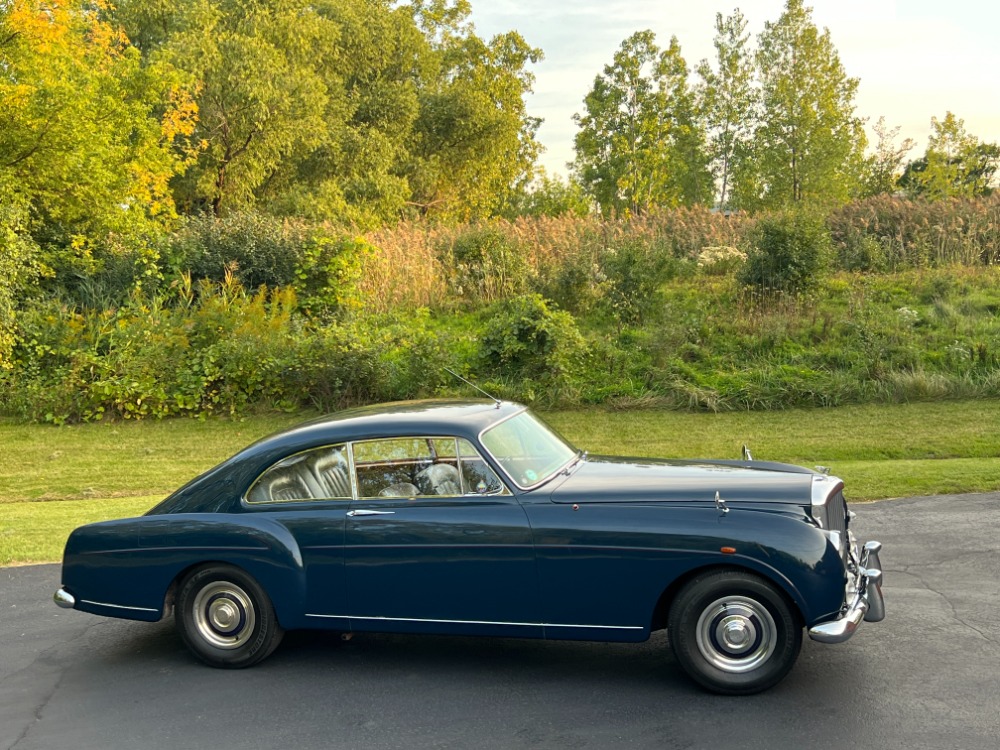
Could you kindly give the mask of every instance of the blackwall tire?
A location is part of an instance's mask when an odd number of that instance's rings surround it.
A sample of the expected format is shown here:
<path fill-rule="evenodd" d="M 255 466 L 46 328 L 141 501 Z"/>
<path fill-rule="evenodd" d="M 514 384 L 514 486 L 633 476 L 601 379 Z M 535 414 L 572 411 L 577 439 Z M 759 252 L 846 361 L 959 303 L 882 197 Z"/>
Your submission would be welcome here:
<path fill-rule="evenodd" d="M 283 637 L 283 631 L 278 622 L 271 602 L 263 588 L 245 571 L 230 565 L 212 565 L 197 569 L 187 576 L 181 584 L 177 597 L 176 624 L 181 638 L 196 657 L 208 665 L 221 668 L 245 668 L 257 663 L 272 653 Z"/>
<path fill-rule="evenodd" d="M 695 578 L 681 589 L 671 607 L 668 619 L 668 637 L 677 660 L 690 677 L 710 691 L 722 694 L 739 695 L 761 692 L 780 682 L 793 667 L 802 645 L 802 626 L 797 615 L 782 592 L 760 576 L 739 571 L 714 571 Z"/>

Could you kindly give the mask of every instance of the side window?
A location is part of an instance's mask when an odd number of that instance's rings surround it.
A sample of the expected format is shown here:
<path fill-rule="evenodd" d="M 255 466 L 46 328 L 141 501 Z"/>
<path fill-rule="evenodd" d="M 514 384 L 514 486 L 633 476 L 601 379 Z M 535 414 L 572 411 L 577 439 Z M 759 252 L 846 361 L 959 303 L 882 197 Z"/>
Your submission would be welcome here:
<path fill-rule="evenodd" d="M 504 485 L 467 440 L 452 438 L 397 438 L 367 441 L 352 444 L 359 498 L 387 497 L 433 497 L 499 493 L 505 490 Z"/>
<path fill-rule="evenodd" d="M 506 492 L 506 488 L 499 478 L 475 449 L 470 442 L 464 439 L 458 439 L 458 444 L 460 459 L 460 467 L 466 494 L 497 494 Z"/>
<path fill-rule="evenodd" d="M 269 468 L 256 480 L 247 494 L 247 502 L 254 503 L 307 501 L 321 499 L 336 499 L 351 500 L 352 492 L 345 444 L 319 448 L 290 456 Z"/>

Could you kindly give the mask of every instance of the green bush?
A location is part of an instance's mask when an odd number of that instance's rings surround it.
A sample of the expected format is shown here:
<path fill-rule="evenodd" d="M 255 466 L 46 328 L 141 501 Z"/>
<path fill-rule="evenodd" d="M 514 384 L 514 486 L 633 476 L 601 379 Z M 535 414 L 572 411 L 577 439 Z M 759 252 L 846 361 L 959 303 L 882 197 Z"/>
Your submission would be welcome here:
<path fill-rule="evenodd" d="M 12 203 L 0 204 L 0 370 L 8 369 L 11 365 L 9 358 L 15 343 L 15 312 L 26 289 L 39 273 L 37 258 L 39 249 L 27 232 L 27 209 Z"/>
<path fill-rule="evenodd" d="M 829 268 L 831 249 L 830 234 L 822 218 L 805 213 L 788 212 L 762 218 L 757 223 L 752 233 L 746 262 L 738 276 L 742 284 L 765 293 L 778 292 L 795 293 L 815 288 L 822 274 Z"/>
<path fill-rule="evenodd" d="M 555 309 L 538 294 L 529 294 L 496 303 L 484 311 L 485 323 L 481 332 L 478 364 L 481 374 L 508 379 L 518 384 L 517 390 L 532 401 L 537 387 L 565 391 L 583 371 L 586 362 L 587 346 L 572 315 L 567 312 Z"/>
<path fill-rule="evenodd" d="M 515 238 L 495 226 L 469 228 L 457 236 L 449 243 L 438 248 L 439 259 L 444 269 L 449 290 L 455 295 L 471 302 L 492 302 L 518 294 L 527 288 L 531 277 L 531 269 L 524 252 Z"/>
<path fill-rule="evenodd" d="M 682 263 L 671 255 L 669 247 L 659 242 L 647 242 L 637 238 L 625 238 L 606 247 L 600 256 L 599 262 L 603 280 L 603 304 L 619 325 L 641 325 L 649 314 L 661 301 L 659 291 L 663 284 L 678 273 Z"/>
<path fill-rule="evenodd" d="M 288 222 L 258 214 L 242 213 L 222 218 L 205 215 L 190 218 L 182 228 L 172 235 L 168 252 L 168 263 L 176 272 L 189 271 L 194 279 L 207 279 L 221 284 L 230 272 L 244 288 L 253 290 L 263 286 L 274 288 L 294 283 L 304 247 L 310 242 L 311 229 L 307 224 Z"/>

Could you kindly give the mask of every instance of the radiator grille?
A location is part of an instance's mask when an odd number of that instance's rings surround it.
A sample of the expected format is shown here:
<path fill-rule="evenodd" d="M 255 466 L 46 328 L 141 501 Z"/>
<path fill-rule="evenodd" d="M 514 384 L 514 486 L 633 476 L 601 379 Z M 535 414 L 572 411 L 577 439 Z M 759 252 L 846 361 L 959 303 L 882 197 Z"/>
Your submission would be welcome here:
<path fill-rule="evenodd" d="M 846 562 L 849 554 L 849 543 L 847 531 L 847 505 L 842 491 L 838 491 L 829 501 L 827 511 L 827 517 L 829 524 L 829 530 L 839 532 L 841 542 L 841 546 L 840 550 L 841 556 Z"/>

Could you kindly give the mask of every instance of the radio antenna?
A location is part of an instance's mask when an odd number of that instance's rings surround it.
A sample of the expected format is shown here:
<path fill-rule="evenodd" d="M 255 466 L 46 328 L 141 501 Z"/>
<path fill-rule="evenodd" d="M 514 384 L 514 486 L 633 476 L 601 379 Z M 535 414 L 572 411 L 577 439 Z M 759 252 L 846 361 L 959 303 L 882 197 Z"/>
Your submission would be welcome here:
<path fill-rule="evenodd" d="M 443 367 L 444 370 L 459 380 L 465 383 L 495 402 L 497 410 L 501 405 L 501 400 L 490 394 L 483 389 L 468 380 L 449 368 Z"/>

